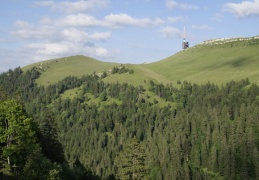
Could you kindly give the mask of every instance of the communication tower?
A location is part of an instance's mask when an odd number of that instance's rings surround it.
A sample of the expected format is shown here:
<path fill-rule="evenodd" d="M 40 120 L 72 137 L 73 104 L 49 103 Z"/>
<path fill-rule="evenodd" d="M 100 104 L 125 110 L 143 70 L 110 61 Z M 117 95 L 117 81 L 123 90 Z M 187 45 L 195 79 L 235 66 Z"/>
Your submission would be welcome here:
<path fill-rule="evenodd" d="M 184 28 L 184 38 L 182 44 L 182 49 L 184 50 L 188 48 L 189 46 L 189 42 L 186 42 L 186 34 L 185 25 Z"/>

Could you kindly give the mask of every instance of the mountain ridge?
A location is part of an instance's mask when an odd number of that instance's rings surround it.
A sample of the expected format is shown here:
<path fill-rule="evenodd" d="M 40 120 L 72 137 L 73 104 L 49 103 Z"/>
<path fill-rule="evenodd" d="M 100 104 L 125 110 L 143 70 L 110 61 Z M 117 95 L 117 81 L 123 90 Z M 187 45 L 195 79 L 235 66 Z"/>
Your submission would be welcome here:
<path fill-rule="evenodd" d="M 103 80 L 107 82 L 128 82 L 135 85 L 143 84 L 146 79 L 152 79 L 162 83 L 171 83 L 175 84 L 179 81 L 189 81 L 193 83 L 203 84 L 209 81 L 217 84 L 221 84 L 233 80 L 237 80 L 249 78 L 250 81 L 259 84 L 259 71 L 255 68 L 259 66 L 259 53 L 257 53 L 259 46 L 259 36 L 253 36 L 255 37 L 239 38 L 224 38 L 205 41 L 185 50 L 180 51 L 173 55 L 156 62 L 141 64 L 126 64 L 130 69 L 134 70 L 134 74 L 111 74 Z M 35 67 L 41 71 L 41 75 L 36 82 L 39 84 L 46 85 L 50 83 L 54 83 L 62 79 L 67 76 L 81 76 L 87 74 L 109 72 L 113 67 L 121 65 L 120 63 L 104 62 L 85 56 L 80 55 L 39 62 L 32 64 L 23 68 L 25 70 Z"/>

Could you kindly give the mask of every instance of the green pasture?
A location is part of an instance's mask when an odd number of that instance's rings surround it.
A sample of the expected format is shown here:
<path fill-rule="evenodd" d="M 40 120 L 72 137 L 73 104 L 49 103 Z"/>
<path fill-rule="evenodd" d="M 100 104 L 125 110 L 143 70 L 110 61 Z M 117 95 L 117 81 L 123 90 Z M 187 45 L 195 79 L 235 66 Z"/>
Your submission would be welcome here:
<path fill-rule="evenodd" d="M 221 84 L 233 80 L 238 80 L 242 79 L 249 78 L 250 81 L 259 84 L 259 43 L 252 45 L 248 45 L 244 42 L 233 42 L 220 45 L 197 45 L 193 47 L 180 52 L 172 56 L 158 62 L 152 63 L 143 66 L 159 74 L 168 80 L 174 83 L 178 80 L 191 82 L 201 84 L 208 82 L 212 82 L 216 84 Z"/>
<path fill-rule="evenodd" d="M 206 44 L 199 44 L 195 46 L 179 52 L 162 60 L 148 64 L 127 64 L 127 68 L 135 70 L 133 74 L 126 73 L 120 74 L 109 74 L 106 78 L 102 79 L 106 82 L 126 82 L 135 85 L 141 85 L 145 86 L 145 82 L 151 79 L 164 84 L 171 83 L 175 85 L 178 80 L 201 84 L 212 82 L 220 85 L 232 80 L 239 80 L 247 78 L 254 83 L 259 84 L 259 39 L 256 40 L 231 42 L 216 45 Z M 43 85 L 47 85 L 58 81 L 69 75 L 78 76 L 95 73 L 109 72 L 113 67 L 121 65 L 118 63 L 103 62 L 84 56 L 74 56 L 40 62 L 24 67 L 24 70 L 34 67 L 38 68 L 42 74 L 40 76 L 37 80 L 37 83 Z"/>
<path fill-rule="evenodd" d="M 25 71 L 31 68 L 35 67 L 40 70 L 41 74 L 39 78 L 35 81 L 39 84 L 44 85 L 52 84 L 57 82 L 63 79 L 68 76 L 76 76 L 80 77 L 84 75 L 95 73 L 98 73 L 109 70 L 115 66 L 119 65 L 118 63 L 102 62 L 89 57 L 83 56 L 79 55 L 81 56 L 77 56 L 67 57 L 40 62 L 32 64 L 23 68 L 24 72 Z"/>

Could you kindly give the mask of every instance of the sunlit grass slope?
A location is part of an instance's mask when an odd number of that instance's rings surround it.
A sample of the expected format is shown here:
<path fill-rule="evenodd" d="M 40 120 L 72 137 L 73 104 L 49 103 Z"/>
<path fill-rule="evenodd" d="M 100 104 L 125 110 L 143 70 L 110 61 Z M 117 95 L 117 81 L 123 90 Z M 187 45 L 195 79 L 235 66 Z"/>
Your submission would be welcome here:
<path fill-rule="evenodd" d="M 41 62 L 32 64 L 23 68 L 25 71 L 30 68 L 35 67 L 39 69 L 41 73 L 40 77 L 36 81 L 38 84 L 45 85 L 58 82 L 68 76 L 76 76 L 81 77 L 82 75 L 91 74 L 94 72 L 98 73 L 100 72 L 107 71 L 114 67 L 118 65 L 117 63 L 102 62 L 85 56 L 70 56 L 72 57 L 68 57 L 51 60 Z"/>
<path fill-rule="evenodd" d="M 217 84 L 221 84 L 233 80 L 238 80 L 246 78 L 249 78 L 250 81 L 259 84 L 259 40 L 257 39 L 255 40 L 230 42 L 226 42 L 223 44 L 201 44 L 185 50 L 178 53 L 161 61 L 144 65 L 140 65 L 164 77 L 165 79 L 174 83 L 178 80 L 182 81 L 185 80 L 191 82 L 202 84 L 208 82 L 212 82 Z"/>
<path fill-rule="evenodd" d="M 122 74 L 112 74 L 105 78 L 104 81 L 107 82 L 126 82 L 135 85 L 145 85 L 145 81 L 146 82 L 152 79 L 165 84 L 168 83 L 170 83 L 170 81 L 168 80 L 158 72 L 156 72 L 146 67 L 141 65 L 127 64 L 127 68 L 135 70 L 133 74 L 126 73 Z"/>
<path fill-rule="evenodd" d="M 141 85 L 146 86 L 146 82 L 151 79 L 165 84 L 170 83 L 175 84 L 179 81 L 186 81 L 194 83 L 202 84 L 210 82 L 220 85 L 232 80 L 238 80 L 248 78 L 252 82 L 259 84 L 259 37 L 255 38 L 249 38 L 245 40 L 223 40 L 218 43 L 203 43 L 179 52 L 174 55 L 160 61 L 148 64 L 127 64 L 127 68 L 134 70 L 133 74 L 126 73 L 118 74 L 109 74 L 106 78 L 102 79 L 106 82 L 126 82 L 135 85 Z M 73 56 L 69 57 L 63 58 L 36 63 L 23 68 L 25 70 L 36 66 L 42 72 L 41 76 L 37 79 L 37 84 L 47 85 L 51 83 L 54 83 L 70 75 L 79 76 L 95 73 L 109 72 L 113 67 L 121 65 L 117 63 L 102 62 L 85 56 Z"/>

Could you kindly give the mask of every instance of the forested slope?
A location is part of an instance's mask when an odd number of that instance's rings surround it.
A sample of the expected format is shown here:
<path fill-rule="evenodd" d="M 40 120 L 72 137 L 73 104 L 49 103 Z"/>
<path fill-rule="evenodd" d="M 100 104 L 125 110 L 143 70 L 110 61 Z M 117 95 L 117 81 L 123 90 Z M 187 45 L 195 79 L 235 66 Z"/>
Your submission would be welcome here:
<path fill-rule="evenodd" d="M 210 83 L 199 85 L 186 82 L 179 82 L 179 89 L 171 85 L 160 84 L 151 80 L 145 81 L 145 85 L 135 86 L 125 83 L 107 83 L 96 75 L 87 75 L 80 78 L 70 76 L 55 84 L 47 86 L 39 86 L 35 84 L 35 80 L 40 74 L 35 68 L 23 74 L 21 69 L 17 68 L 1 75 L 0 84 L 10 97 L 14 97 L 23 103 L 27 112 L 37 123 L 42 124 L 50 111 L 52 115 L 48 120 L 57 124 L 57 139 L 62 145 L 65 159 L 71 167 L 82 164 L 81 172 L 85 170 L 103 179 L 203 179 L 259 179 L 259 173 L 259 87 L 255 84 L 250 83 L 248 79 L 236 82 L 232 81 L 220 86 Z M 55 152 L 56 146 L 46 147 L 45 151 L 50 153 L 49 157 L 55 162 L 60 163 L 51 157 Z M 64 95 L 67 91 L 77 88 L 77 92 L 71 97 Z"/>

